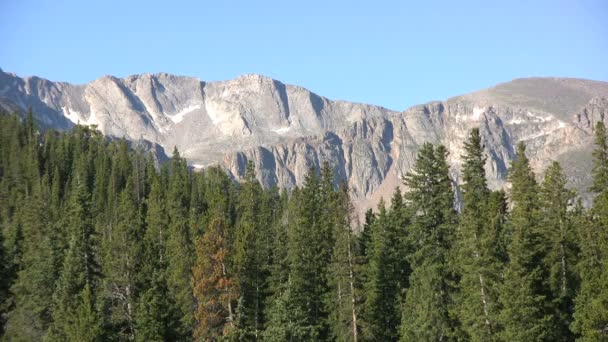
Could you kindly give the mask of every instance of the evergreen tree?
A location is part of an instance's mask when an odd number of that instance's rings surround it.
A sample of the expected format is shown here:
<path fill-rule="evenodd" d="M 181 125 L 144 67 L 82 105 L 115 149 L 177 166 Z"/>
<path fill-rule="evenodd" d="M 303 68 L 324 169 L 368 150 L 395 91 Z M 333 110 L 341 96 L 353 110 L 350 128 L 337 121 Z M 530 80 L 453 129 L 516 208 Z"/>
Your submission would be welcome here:
<path fill-rule="evenodd" d="M 141 265 L 142 253 L 142 240 L 143 236 L 142 227 L 134 190 L 133 177 L 128 177 L 124 190 L 120 194 L 116 206 L 113 210 L 116 214 L 116 221 L 111 223 L 112 227 L 111 234 L 104 241 L 103 249 L 104 255 L 102 266 L 103 278 L 103 287 L 102 294 L 106 303 L 107 317 L 112 327 L 112 331 L 120 332 L 120 338 L 133 340 L 135 336 L 135 308 L 138 288 L 141 281 L 138 271 Z"/>
<path fill-rule="evenodd" d="M 283 303 L 289 296 L 284 293 L 288 290 L 289 270 L 288 246 L 289 242 L 289 215 L 295 203 L 294 201 L 289 201 L 287 192 L 284 190 L 274 202 L 273 224 L 270 225 L 270 233 L 268 245 L 268 263 L 266 267 L 269 275 L 267 279 L 267 289 L 268 293 L 265 306 L 266 330 L 270 329 L 268 325 L 273 324 L 278 327 L 282 325 L 281 317 L 278 313 L 288 309 Z M 298 188 L 293 191 L 292 196 L 297 196 Z M 266 333 L 263 339 L 267 339 Z"/>
<path fill-rule="evenodd" d="M 0 225 L 0 326 L 4 328 L 5 322 L 5 316 L 7 309 L 6 307 L 8 299 L 9 294 L 8 290 L 9 286 L 9 274 L 8 263 L 5 252 L 4 245 L 3 232 L 2 225 Z M 0 339 L 3 334 L 3 330 L 0 330 Z"/>
<path fill-rule="evenodd" d="M 593 184 L 589 190 L 598 193 L 604 192 L 608 187 L 608 137 L 604 123 L 600 121 L 595 125 L 595 148 L 593 152 Z"/>
<path fill-rule="evenodd" d="M 294 211 L 291 217 L 288 246 L 290 300 L 294 302 L 293 309 L 302 311 L 306 316 L 306 328 L 313 332 L 314 339 L 327 339 L 328 329 L 327 318 L 328 314 L 324 303 L 328 294 L 328 287 L 326 275 L 330 252 L 327 248 L 327 222 L 322 222 L 324 218 L 321 208 L 327 198 L 327 193 L 321 193 L 321 180 L 312 168 L 306 176 L 303 188 L 292 197 Z"/>
<path fill-rule="evenodd" d="M 363 227 L 358 239 L 359 241 L 359 254 L 365 259 L 368 254 L 368 249 L 371 243 L 371 229 L 375 216 L 371 208 L 366 211 L 365 215 L 365 219 Z"/>
<path fill-rule="evenodd" d="M 394 235 L 391 231 L 394 227 L 391 223 L 382 199 L 378 206 L 378 213 L 370 227 L 370 243 L 367 249 L 368 264 L 365 270 L 366 274 L 364 287 L 365 301 L 362 306 L 362 340 L 367 341 L 381 340 L 386 341 L 395 341 L 398 337 L 399 315 L 399 289 L 392 259 L 393 254 L 391 249 L 395 247 L 390 238 Z"/>
<path fill-rule="evenodd" d="M 540 193 L 540 206 L 543 240 L 550 244 L 544 261 L 545 269 L 549 270 L 547 284 L 550 290 L 550 297 L 554 304 L 555 328 L 553 332 L 552 341 L 571 341 L 573 337 L 570 332 L 569 327 L 572 321 L 574 298 L 578 281 L 575 270 L 579 253 L 576 238 L 576 234 L 568 209 L 574 198 L 574 192 L 566 188 L 567 180 L 559 163 L 553 162 L 550 167 L 546 170 Z"/>
<path fill-rule="evenodd" d="M 499 242 L 498 237 L 492 224 L 492 218 L 496 215 L 495 210 L 490 210 L 490 192 L 487 186 L 484 166 L 486 160 L 479 130 L 476 128 L 471 131 L 467 140 L 464 144 L 463 167 L 463 181 L 462 190 L 464 203 L 454 246 L 454 266 L 460 278 L 457 291 L 455 313 L 462 324 L 462 329 L 465 335 L 460 338 L 475 341 L 489 341 L 496 340 L 498 307 L 497 302 L 497 290 L 500 279 L 501 265 L 495 250 L 496 246 Z"/>
<path fill-rule="evenodd" d="M 21 215 L 24 229 L 23 255 L 16 281 L 11 290 L 14 296 L 14 307 L 9 316 L 6 328 L 6 337 L 12 340 L 39 340 L 45 335 L 51 320 L 53 302 L 52 298 L 57 274 L 61 271 L 56 268 L 56 258 L 51 224 L 49 219 L 48 194 L 48 183 L 45 178 L 42 185 L 34 186 L 28 205 L 22 207 L 23 211 Z"/>
<path fill-rule="evenodd" d="M 66 340 L 74 326 L 80 323 L 74 320 L 80 305 L 79 297 L 87 285 L 92 287 L 96 281 L 98 270 L 97 263 L 95 259 L 92 235 L 93 229 L 90 214 L 90 195 L 83 180 L 86 179 L 84 171 L 80 165 L 73 180 L 73 186 L 68 206 L 67 223 L 67 230 L 69 234 L 69 244 L 64 260 L 62 270 L 54 296 L 54 305 L 53 320 L 49 333 L 49 339 L 53 341 L 58 340 Z"/>
<path fill-rule="evenodd" d="M 358 341 L 359 330 L 357 317 L 359 311 L 356 303 L 355 266 L 355 237 L 351 228 L 352 214 L 353 209 L 349 198 L 347 185 L 343 184 L 336 196 L 331 211 L 335 217 L 333 236 L 335 240 L 328 272 L 328 282 L 331 290 L 328 300 L 329 323 L 331 330 L 332 339 L 338 341 Z"/>
<path fill-rule="evenodd" d="M 180 339 L 176 332 L 177 326 L 179 322 L 179 318 L 178 314 L 174 308 L 174 303 L 171 303 L 168 297 L 169 293 L 165 283 L 165 279 L 159 271 L 153 273 L 157 277 L 152 280 L 140 296 L 136 307 L 135 322 L 136 340 L 141 342 L 156 341 L 174 341 Z"/>
<path fill-rule="evenodd" d="M 590 190 L 597 193 L 588 220 L 584 220 L 585 224 L 579 228 L 580 236 L 581 259 L 578 266 L 579 275 L 581 279 L 580 290 L 577 295 L 572 330 L 580 336 L 578 340 L 583 341 L 608 341 L 608 335 L 608 140 L 605 127 L 602 122 L 598 122 L 595 127 L 595 148 L 593 154 L 594 161 L 593 172 L 593 184 Z"/>
<path fill-rule="evenodd" d="M 216 216 L 211 221 L 204 235 L 196 242 L 196 262 L 193 268 L 192 284 L 194 299 L 196 307 L 194 315 L 195 324 L 194 331 L 194 337 L 198 340 L 218 340 L 224 337 L 234 335 L 235 304 L 239 290 L 233 275 L 229 273 L 228 265 L 231 253 L 227 239 L 227 226 L 224 219 L 220 216 Z"/>
<path fill-rule="evenodd" d="M 69 312 L 68 321 L 71 323 L 65 327 L 65 333 L 68 341 L 78 341 L 87 342 L 102 341 L 102 335 L 103 331 L 100 323 L 100 319 L 95 309 L 93 294 L 90 285 L 86 284 L 79 297 L 80 302 L 74 312 Z"/>
<path fill-rule="evenodd" d="M 266 259 L 265 255 L 266 251 L 263 244 L 264 230 L 267 226 L 261 223 L 261 216 L 263 202 L 261 201 L 262 189 L 256 178 L 253 164 L 250 160 L 247 166 L 244 182 L 241 187 L 238 198 L 237 208 L 238 216 L 234 241 L 233 265 L 240 291 L 238 318 L 238 329 L 241 336 L 247 340 L 257 339 L 263 327 L 264 318 L 263 316 L 266 292 L 265 291 L 267 274 L 263 266 Z"/>
<path fill-rule="evenodd" d="M 167 283 L 172 299 L 176 304 L 181 316 L 179 331 L 180 335 L 185 337 L 191 335 L 192 319 L 192 290 L 190 281 L 194 255 L 188 220 L 190 185 L 190 181 L 186 163 L 175 149 L 171 160 L 166 208 L 169 220 L 168 233 L 166 244 L 167 270 Z"/>
<path fill-rule="evenodd" d="M 518 143 L 516 157 L 512 164 L 509 179 L 512 185 L 511 194 L 512 209 L 511 214 L 511 222 L 512 236 L 508 251 L 509 261 L 505 268 L 503 285 L 499 295 L 502 308 L 499 319 L 504 329 L 501 333 L 501 339 L 511 341 L 542 341 L 551 339 L 552 322 L 553 318 L 546 302 L 546 292 L 543 285 L 544 273 L 542 262 L 545 253 L 546 245 L 539 230 L 539 189 L 525 153 L 525 147 L 524 143 Z"/>
<path fill-rule="evenodd" d="M 290 286 L 287 285 L 286 290 L 280 293 L 274 300 L 269 307 L 268 316 L 268 325 L 262 335 L 264 341 L 273 342 L 293 342 L 318 341 L 317 333 L 314 328 L 307 323 L 307 315 L 292 300 Z"/>
<path fill-rule="evenodd" d="M 450 339 L 457 324 L 449 315 L 451 304 L 451 275 L 448 265 L 448 258 L 454 234 L 457 218 L 454 208 L 454 194 L 446 160 L 447 154 L 445 147 L 425 143 L 421 148 L 412 171 L 407 173 L 404 179 L 408 191 L 405 195 L 408 205 L 414 214 L 409 229 L 409 236 L 413 252 L 409 259 L 412 270 L 402 312 L 401 341 L 422 340 L 433 340 L 444 341 Z"/>

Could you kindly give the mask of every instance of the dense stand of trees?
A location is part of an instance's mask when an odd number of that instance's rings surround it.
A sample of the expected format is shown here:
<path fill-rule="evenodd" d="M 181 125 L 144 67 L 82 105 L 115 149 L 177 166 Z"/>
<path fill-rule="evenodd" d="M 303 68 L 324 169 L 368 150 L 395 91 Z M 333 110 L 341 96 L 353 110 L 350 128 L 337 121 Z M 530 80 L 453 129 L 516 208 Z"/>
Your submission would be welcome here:
<path fill-rule="evenodd" d="M 326 163 L 321 170 L 310 170 L 302 186 L 290 192 L 261 188 L 249 163 L 243 183 L 235 184 L 219 167 L 191 173 L 176 149 L 167 164 L 158 166 L 150 154 L 131 149 L 125 140 L 109 141 L 94 129 L 78 126 L 66 133 L 38 131 L 30 114 L 24 119 L 0 114 L 0 337 L 7 341 L 85 341 L 120 340 L 153 341 L 533 341 L 608 341 L 608 142 L 604 125 L 597 123 L 592 190 L 596 195 L 593 206 L 586 210 L 575 197 L 558 162 L 551 164 L 539 183 L 520 142 L 510 172 L 508 193 L 488 190 L 484 168 L 486 160 L 479 130 L 473 129 L 464 144 L 460 209 L 455 206 L 455 185 L 450 178 L 445 147 L 423 144 L 413 168 L 404 178 L 406 193 L 396 190 L 388 207 L 383 200 L 375 212 L 368 211 L 360 233 L 354 230 L 355 219 L 347 185 L 335 186 L 334 172 Z"/>

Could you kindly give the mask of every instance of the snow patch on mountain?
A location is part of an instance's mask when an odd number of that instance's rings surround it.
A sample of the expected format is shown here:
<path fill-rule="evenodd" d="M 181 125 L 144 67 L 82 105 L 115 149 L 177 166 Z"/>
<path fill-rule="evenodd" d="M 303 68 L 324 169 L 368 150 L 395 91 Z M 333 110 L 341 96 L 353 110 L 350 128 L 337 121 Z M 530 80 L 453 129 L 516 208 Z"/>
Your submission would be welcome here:
<path fill-rule="evenodd" d="M 185 108 L 179 112 L 178 113 L 166 115 L 175 123 L 179 123 L 183 120 L 186 115 L 196 110 L 201 108 L 201 104 L 197 104 L 195 105 L 191 105 Z"/>
<path fill-rule="evenodd" d="M 63 112 L 64 116 L 74 124 L 85 125 L 99 125 L 100 124 L 94 112 L 91 112 L 88 119 L 84 119 L 83 114 L 79 112 L 68 107 L 64 106 L 65 107 L 61 107 Z"/>

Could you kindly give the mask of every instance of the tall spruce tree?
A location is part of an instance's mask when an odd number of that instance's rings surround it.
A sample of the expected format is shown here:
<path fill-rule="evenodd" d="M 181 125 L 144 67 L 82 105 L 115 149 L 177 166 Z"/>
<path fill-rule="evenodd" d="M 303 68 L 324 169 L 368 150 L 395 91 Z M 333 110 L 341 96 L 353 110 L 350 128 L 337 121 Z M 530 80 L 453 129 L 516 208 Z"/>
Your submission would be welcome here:
<path fill-rule="evenodd" d="M 336 192 L 331 211 L 334 215 L 333 232 L 334 243 L 331 258 L 331 262 L 328 269 L 328 281 L 330 289 L 327 304 L 332 339 L 338 341 L 358 341 L 359 330 L 358 323 L 358 308 L 356 300 L 355 253 L 356 239 L 351 227 L 353 209 L 350 201 L 347 184 L 342 184 L 340 190 Z"/>
<path fill-rule="evenodd" d="M 412 271 L 402 310 L 401 341 L 424 340 L 445 341 L 451 339 L 457 323 L 449 314 L 451 303 L 451 274 L 448 263 L 448 258 L 458 218 L 454 209 L 454 194 L 446 160 L 448 151 L 442 146 L 435 147 L 429 143 L 425 143 L 421 148 L 411 172 L 407 173 L 404 179 L 408 191 L 405 195 L 406 202 L 413 212 L 412 223 L 409 227 L 409 236 L 413 252 L 409 259 Z"/>
<path fill-rule="evenodd" d="M 274 205 L 273 223 L 270 227 L 268 243 L 269 248 L 267 270 L 269 275 L 267 288 L 268 292 L 265 307 L 264 315 L 266 319 L 265 328 L 263 335 L 264 340 L 269 340 L 270 336 L 284 336 L 287 332 L 284 322 L 290 319 L 293 321 L 294 317 L 287 317 L 287 313 L 295 311 L 294 307 L 289 307 L 286 302 L 290 297 L 288 282 L 290 270 L 289 269 L 290 262 L 288 257 L 289 231 L 289 213 L 293 210 L 289 209 L 294 205 L 294 201 L 290 201 L 285 188 L 275 200 Z M 300 321 L 294 322 L 292 326 L 294 329 L 300 325 Z M 292 196 L 297 196 L 298 188 L 293 190 Z"/>
<path fill-rule="evenodd" d="M 608 335 L 608 139 L 605 126 L 602 122 L 598 122 L 595 127 L 595 148 L 593 154 L 594 165 L 593 170 L 593 183 L 590 190 L 597 194 L 590 212 L 590 218 L 583 221 L 588 223 L 580 227 L 580 237 L 581 259 L 578 266 L 579 274 L 581 279 L 580 290 L 577 296 L 572 330 L 579 335 L 579 341 L 608 341 Z"/>
<path fill-rule="evenodd" d="M 42 185 L 38 184 L 32 188 L 32 192 L 28 201 L 29 205 L 22 207 L 22 214 L 24 238 L 23 243 L 23 256 L 21 262 L 21 270 L 17 273 L 17 278 L 11 289 L 14 297 L 14 307 L 9 316 L 6 328 L 6 335 L 9 340 L 39 340 L 44 337 L 51 321 L 53 305 L 52 298 L 58 274 L 60 270 L 56 268 L 55 242 L 53 236 L 52 227 L 49 216 L 48 190 L 48 183 L 45 178 Z"/>
<path fill-rule="evenodd" d="M 112 228 L 110 238 L 104 240 L 103 248 L 104 254 L 102 265 L 103 278 L 102 283 L 102 294 L 107 307 L 106 315 L 112 327 L 111 331 L 119 332 L 118 338 L 131 340 L 135 339 L 135 308 L 141 279 L 139 271 L 142 258 L 142 244 L 143 234 L 141 218 L 138 208 L 136 194 L 134 190 L 134 177 L 129 177 L 126 182 L 125 187 L 121 192 L 113 210 L 116 214 L 115 221 L 111 222 Z"/>
<path fill-rule="evenodd" d="M 93 294 L 90 285 L 86 284 L 84 288 L 78 296 L 79 303 L 75 310 L 68 313 L 68 319 L 70 323 L 66 328 L 65 332 L 66 340 L 71 341 L 94 342 L 103 340 L 103 329 L 101 325 L 101 320 L 96 310 Z"/>
<path fill-rule="evenodd" d="M 553 336 L 550 340 L 557 341 L 571 341 L 573 337 L 569 329 L 574 308 L 574 297 L 577 290 L 578 279 L 575 270 L 579 253 L 576 233 L 568 207 L 572 204 L 575 195 L 573 191 L 566 188 L 567 180 L 559 163 L 553 162 L 546 171 L 541 187 L 540 198 L 541 227 L 544 240 L 550 244 L 544 259 L 544 268 L 549 271 L 546 282 L 550 290 L 549 298 L 552 302 L 555 319 L 555 326 L 552 332 Z"/>
<path fill-rule="evenodd" d="M 510 200 L 512 207 L 510 220 L 512 235 L 508 250 L 509 261 L 505 268 L 503 285 L 499 296 L 502 308 L 499 318 L 504 330 L 500 333 L 503 340 L 516 341 L 542 341 L 550 339 L 553 320 L 550 309 L 546 303 L 547 293 L 544 287 L 544 268 L 542 264 L 546 249 L 539 226 L 539 188 L 525 152 L 526 148 L 524 143 L 520 142 L 517 147 L 516 157 L 512 164 L 509 179 L 512 185 Z"/>
<path fill-rule="evenodd" d="M 238 325 L 239 335 L 248 340 L 254 340 L 258 338 L 263 327 L 263 316 L 266 292 L 265 293 L 266 279 L 267 275 L 263 266 L 265 250 L 262 239 L 264 235 L 263 231 L 266 227 L 262 222 L 260 217 L 263 203 L 261 199 L 262 189 L 255 177 L 255 170 L 251 160 L 247 166 L 245 178 L 240 190 L 237 201 L 237 209 L 238 215 L 234 240 L 233 260 L 232 264 L 240 292 L 238 319 Z"/>
<path fill-rule="evenodd" d="M 399 315 L 399 305 L 400 307 L 398 281 L 393 262 L 394 234 L 392 225 L 383 200 L 378 204 L 378 213 L 370 227 L 370 243 L 366 249 L 368 261 L 365 270 L 365 277 L 364 292 L 365 300 L 362 306 L 362 340 L 367 341 L 381 340 L 386 341 L 394 341 L 398 339 Z"/>
<path fill-rule="evenodd" d="M 499 242 L 492 225 L 492 219 L 496 212 L 489 207 L 490 192 L 487 186 L 484 166 L 486 159 L 479 129 L 475 128 L 470 132 L 468 139 L 464 142 L 463 169 L 463 181 L 462 190 L 464 203 L 454 246 L 454 267 L 459 276 L 458 288 L 455 297 L 455 313 L 461 322 L 464 335 L 460 338 L 475 341 L 491 341 L 496 340 L 498 307 L 497 302 L 497 290 L 500 279 L 501 264 L 495 252 L 495 247 Z"/>
<path fill-rule="evenodd" d="M 69 337 L 70 332 L 77 327 L 81 322 L 74 320 L 80 305 L 80 297 L 87 284 L 91 289 L 96 284 L 98 276 L 98 267 L 96 257 L 94 252 L 95 248 L 93 241 L 93 226 L 91 216 L 91 209 L 90 194 L 85 183 L 86 173 L 82 160 L 78 164 L 72 183 L 72 188 L 68 206 L 66 225 L 69 238 L 68 250 L 65 254 L 62 271 L 54 295 L 54 307 L 53 318 L 48 337 L 51 341 L 66 341 Z"/>
<path fill-rule="evenodd" d="M 180 314 L 180 325 L 178 331 L 181 336 L 186 337 L 191 335 L 193 322 L 192 317 L 192 290 L 190 281 L 193 262 L 193 246 L 188 223 L 190 179 L 185 160 L 179 156 L 179 152 L 175 148 L 170 164 L 170 171 L 166 205 L 169 221 L 166 244 L 167 272 L 167 283 L 170 293 L 172 302 L 176 304 Z"/>
<path fill-rule="evenodd" d="M 288 245 L 289 272 L 289 301 L 293 302 L 291 306 L 295 311 L 304 313 L 305 317 L 303 329 L 311 333 L 307 340 L 327 339 L 328 330 L 326 309 L 324 303 L 328 290 L 326 275 L 327 261 L 325 222 L 321 222 L 321 215 L 322 197 L 320 193 L 321 186 L 319 177 L 312 168 L 305 178 L 304 187 L 292 196 L 294 211 L 291 218 Z"/>
<path fill-rule="evenodd" d="M 168 220 L 165 203 L 166 174 L 151 176 L 151 190 L 147 199 L 146 226 L 143 241 L 142 279 L 144 288 L 137 304 L 135 319 L 136 339 L 140 341 L 162 341 L 178 339 L 177 329 L 179 325 L 179 311 L 171 298 L 167 285 L 167 267 L 166 244 L 168 232 Z"/>

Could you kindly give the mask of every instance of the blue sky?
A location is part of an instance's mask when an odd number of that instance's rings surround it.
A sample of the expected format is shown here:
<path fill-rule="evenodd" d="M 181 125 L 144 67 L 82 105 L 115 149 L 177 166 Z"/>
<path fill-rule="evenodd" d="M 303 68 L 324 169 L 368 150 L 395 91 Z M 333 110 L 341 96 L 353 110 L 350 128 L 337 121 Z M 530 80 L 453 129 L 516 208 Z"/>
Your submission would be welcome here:
<path fill-rule="evenodd" d="M 537 1 L 340 1 L 289 1 L 220 1 L 62 1 L 0 0 L 0 68 L 22 76 L 36 75 L 58 81 L 85 83 L 106 74 L 121 76 L 146 72 L 166 72 L 199 77 L 203 80 L 220 80 L 233 78 L 244 73 L 260 73 L 288 83 L 300 85 L 329 98 L 371 103 L 401 110 L 411 105 L 461 94 L 519 77 L 538 76 L 566 76 L 608 81 L 608 0 Z"/>

